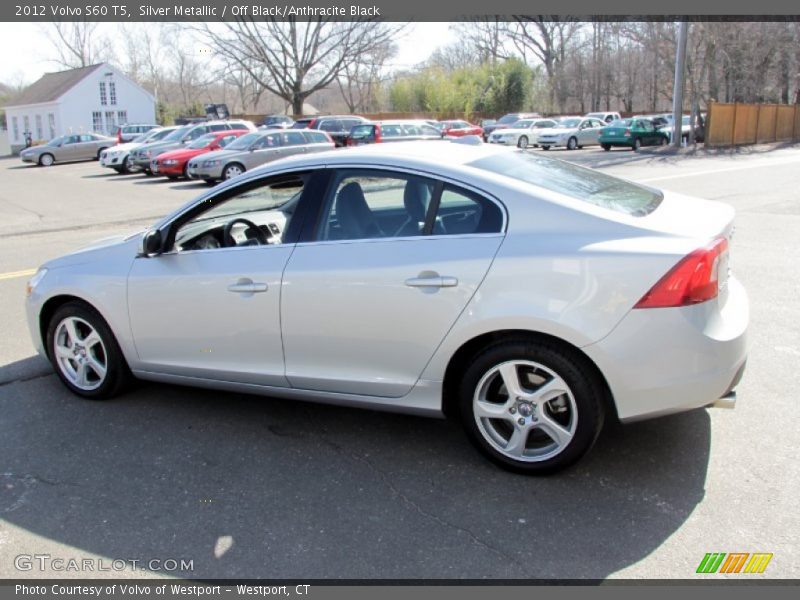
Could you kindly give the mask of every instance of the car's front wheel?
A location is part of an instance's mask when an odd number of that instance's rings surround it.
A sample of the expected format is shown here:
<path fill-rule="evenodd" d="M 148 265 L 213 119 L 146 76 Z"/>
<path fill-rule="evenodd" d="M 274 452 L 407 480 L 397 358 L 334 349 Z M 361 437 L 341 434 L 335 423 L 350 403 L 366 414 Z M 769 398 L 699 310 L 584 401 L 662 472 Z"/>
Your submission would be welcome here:
<path fill-rule="evenodd" d="M 552 343 L 518 339 L 492 345 L 476 356 L 465 372 L 459 394 L 460 412 L 465 429 L 472 443 L 493 462 L 512 471 L 534 474 L 552 473 L 573 464 L 590 449 L 602 428 L 603 416 L 602 386 L 586 362 L 573 352 Z"/>
<path fill-rule="evenodd" d="M 528 136 L 521 136 L 518 141 L 517 145 L 519 148 L 524 150 L 528 147 L 529 141 L 527 137 Z"/>
<path fill-rule="evenodd" d="M 39 161 L 40 166 L 50 167 L 54 162 L 54 158 L 52 154 L 47 153 L 40 155 Z"/>
<path fill-rule="evenodd" d="M 223 179 L 228 180 L 241 174 L 245 172 L 245 168 L 241 165 L 237 163 L 234 163 L 226 166 L 223 172 Z"/>
<path fill-rule="evenodd" d="M 567 150 L 575 150 L 578 146 L 577 139 L 574 137 L 570 137 L 568 141 L 566 146 Z"/>
<path fill-rule="evenodd" d="M 132 377 L 125 360 L 114 336 L 104 319 L 86 304 L 79 302 L 69 302 L 57 309 L 50 320 L 47 330 L 47 353 L 60 379 L 73 392 L 86 398 L 99 400 L 110 398 L 118 394 L 129 382 Z"/>

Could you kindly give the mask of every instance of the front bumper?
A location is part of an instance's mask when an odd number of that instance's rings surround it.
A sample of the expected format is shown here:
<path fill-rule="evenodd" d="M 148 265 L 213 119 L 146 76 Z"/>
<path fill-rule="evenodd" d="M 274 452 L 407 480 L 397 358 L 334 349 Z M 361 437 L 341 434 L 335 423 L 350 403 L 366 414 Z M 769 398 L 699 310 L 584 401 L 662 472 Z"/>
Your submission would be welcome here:
<path fill-rule="evenodd" d="M 206 167 L 201 164 L 194 165 L 194 164 L 190 162 L 187 171 L 188 176 L 193 179 L 216 180 L 222 178 L 222 165 L 210 167 Z"/>
<path fill-rule="evenodd" d="M 685 308 L 632 309 L 612 332 L 602 340 L 582 349 L 593 360 L 605 377 L 615 402 L 619 418 L 623 421 L 637 420 L 680 412 L 711 405 L 731 392 L 742 375 L 747 356 L 747 334 L 749 315 L 749 303 L 745 290 L 735 278 L 730 277 L 725 296 Z"/>
<path fill-rule="evenodd" d="M 38 157 L 32 156 L 24 156 L 20 155 L 20 159 L 24 162 L 30 163 L 34 163 L 38 162 Z"/>

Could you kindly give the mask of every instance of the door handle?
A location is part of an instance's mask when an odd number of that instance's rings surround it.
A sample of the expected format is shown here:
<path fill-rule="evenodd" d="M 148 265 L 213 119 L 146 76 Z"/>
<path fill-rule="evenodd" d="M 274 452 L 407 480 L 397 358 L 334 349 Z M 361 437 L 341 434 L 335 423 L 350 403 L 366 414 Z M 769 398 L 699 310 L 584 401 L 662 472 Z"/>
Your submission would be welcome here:
<path fill-rule="evenodd" d="M 244 278 L 239 280 L 235 283 L 228 286 L 228 291 L 235 293 L 246 294 L 250 294 L 266 292 L 269 286 L 265 283 L 258 283 L 248 279 Z"/>
<path fill-rule="evenodd" d="M 458 280 L 456 277 L 446 276 L 440 276 L 432 276 L 416 277 L 405 280 L 405 285 L 411 287 L 456 287 L 458 284 Z"/>

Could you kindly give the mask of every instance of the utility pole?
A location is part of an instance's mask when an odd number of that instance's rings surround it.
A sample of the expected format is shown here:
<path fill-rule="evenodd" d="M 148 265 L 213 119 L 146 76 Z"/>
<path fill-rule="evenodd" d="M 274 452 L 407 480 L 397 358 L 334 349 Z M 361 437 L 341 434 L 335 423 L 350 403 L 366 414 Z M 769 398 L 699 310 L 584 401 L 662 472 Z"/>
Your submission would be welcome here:
<path fill-rule="evenodd" d="M 686 53 L 688 33 L 688 23 L 680 21 L 679 26 L 673 95 L 673 121 L 672 144 L 674 147 L 679 148 L 681 144 L 682 119 Z"/>

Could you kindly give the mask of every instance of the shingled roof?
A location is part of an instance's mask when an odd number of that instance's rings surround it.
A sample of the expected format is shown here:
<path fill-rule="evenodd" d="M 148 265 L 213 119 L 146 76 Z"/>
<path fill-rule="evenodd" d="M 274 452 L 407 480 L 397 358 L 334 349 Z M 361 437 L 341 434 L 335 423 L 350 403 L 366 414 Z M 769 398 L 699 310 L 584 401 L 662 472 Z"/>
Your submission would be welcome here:
<path fill-rule="evenodd" d="M 64 71 L 45 74 L 38 80 L 26 88 L 17 96 L 10 98 L 6 106 L 10 107 L 52 102 L 59 98 L 95 70 L 103 66 L 103 63 Z"/>

